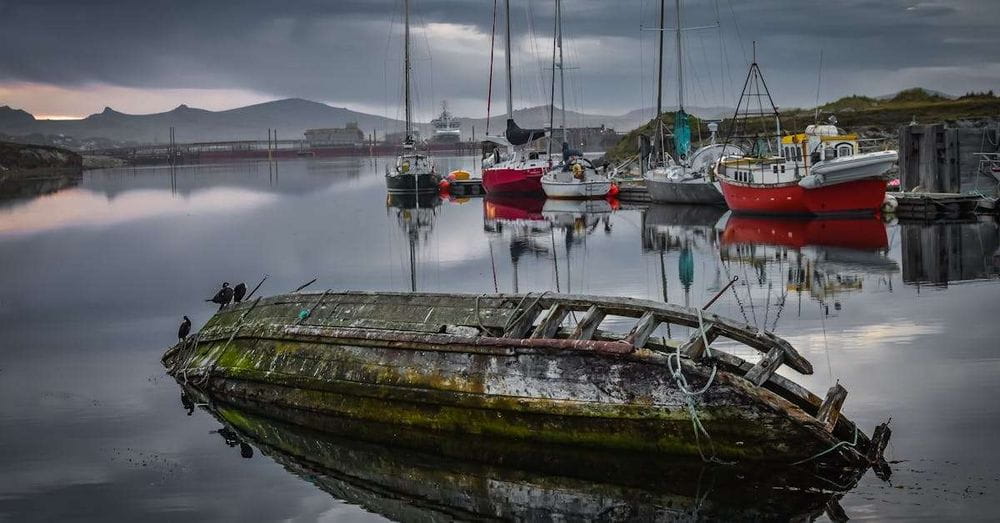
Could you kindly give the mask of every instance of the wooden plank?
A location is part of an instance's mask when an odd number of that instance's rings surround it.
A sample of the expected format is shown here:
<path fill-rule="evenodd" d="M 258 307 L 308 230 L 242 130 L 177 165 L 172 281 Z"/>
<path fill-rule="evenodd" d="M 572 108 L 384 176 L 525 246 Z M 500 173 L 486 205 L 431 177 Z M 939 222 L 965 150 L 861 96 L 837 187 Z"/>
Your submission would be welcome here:
<path fill-rule="evenodd" d="M 605 317 L 607 313 L 601 308 L 596 305 L 591 305 L 582 319 L 575 329 L 571 339 L 582 340 L 587 340 L 591 339 L 598 326 Z"/>
<path fill-rule="evenodd" d="M 839 418 L 841 409 L 847 397 L 847 390 L 838 383 L 828 390 L 826 397 L 820 406 L 816 416 L 817 420 L 823 423 L 828 432 L 832 432 Z"/>
<path fill-rule="evenodd" d="M 530 337 L 533 338 L 555 338 L 560 327 L 566 316 L 569 314 L 570 310 L 564 306 L 558 303 L 550 307 L 545 317 L 535 329 Z"/>
<path fill-rule="evenodd" d="M 516 311 L 512 317 L 513 321 L 504 333 L 503 337 L 508 338 L 523 338 L 530 332 L 533 324 L 537 317 L 541 312 L 543 308 L 537 300 L 533 300 L 525 307 Z"/>
<path fill-rule="evenodd" d="M 744 377 L 753 383 L 757 386 L 763 385 L 783 362 L 785 358 L 785 354 L 782 348 L 778 347 L 773 347 Z"/>
<path fill-rule="evenodd" d="M 699 360 L 703 355 L 706 349 L 705 342 L 705 337 L 711 343 L 719 336 L 720 332 L 718 328 L 717 329 L 714 324 L 708 323 L 705 329 L 705 336 L 703 338 L 700 328 L 692 333 L 688 341 L 682 347 L 680 352 L 695 361 Z"/>
<path fill-rule="evenodd" d="M 642 348 L 646 343 L 652 333 L 661 322 L 656 317 L 654 313 L 647 311 L 640 318 L 636 324 L 626 337 L 625 341 L 637 348 Z"/>
<path fill-rule="evenodd" d="M 606 296 L 588 295 L 565 295 L 556 297 L 546 296 L 541 300 L 545 306 L 550 306 L 557 301 L 574 309 L 595 305 L 604 310 L 604 314 L 639 318 L 648 310 L 653 310 L 661 321 L 692 327 L 697 327 L 699 320 L 695 309 L 650 300 L 631 298 L 610 298 Z M 785 364 L 802 374 L 812 374 L 813 370 L 811 363 L 797 352 L 788 342 L 769 332 L 761 332 L 754 327 L 709 313 L 702 312 L 703 321 L 714 324 L 720 331 L 719 335 L 729 338 L 761 352 L 766 352 L 777 346 L 785 351 Z"/>

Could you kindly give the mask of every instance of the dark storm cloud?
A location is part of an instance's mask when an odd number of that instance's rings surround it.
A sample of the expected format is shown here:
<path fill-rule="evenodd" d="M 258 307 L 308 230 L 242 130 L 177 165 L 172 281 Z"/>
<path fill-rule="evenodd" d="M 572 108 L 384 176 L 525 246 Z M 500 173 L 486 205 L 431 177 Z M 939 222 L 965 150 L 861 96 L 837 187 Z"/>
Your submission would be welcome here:
<path fill-rule="evenodd" d="M 209 1 L 178 0 L 153 2 L 42 0 L 0 0 L 0 82 L 22 81 L 67 86 L 95 83 L 140 88 L 207 88 L 244 89 L 278 97 L 295 96 L 379 108 L 394 98 L 401 0 Z M 918 84 L 947 91 L 990 88 L 1000 82 L 995 24 L 1000 17 L 1000 3 L 994 0 L 925 2 L 916 0 L 758 1 L 718 0 L 726 58 L 720 61 L 718 31 L 685 32 L 692 66 L 690 81 L 696 102 L 717 103 L 732 86 L 711 76 L 727 65 L 733 78 L 741 76 L 753 39 L 777 93 L 788 104 L 805 104 L 815 96 L 818 52 L 824 50 L 824 99 L 852 92 L 881 94 Z M 648 104 L 652 87 L 637 89 L 640 78 L 651 85 L 654 33 L 639 28 L 655 24 L 658 1 L 563 0 L 567 48 L 578 69 L 573 74 L 580 108 L 626 109 Z M 413 0 L 414 22 L 418 25 L 441 23 L 465 26 L 419 35 L 415 46 L 425 94 L 438 98 L 474 100 L 484 98 L 488 42 L 493 4 L 488 0 Z M 552 5 L 548 0 L 512 0 L 515 36 L 535 35 L 535 52 L 516 55 L 521 78 L 517 85 L 535 84 L 548 53 Z M 716 19 L 716 2 L 684 2 L 684 26 L 712 24 Z M 537 85 L 530 96 L 520 89 L 525 102 L 543 103 L 544 97 Z M 668 25 L 675 24 L 668 1 Z"/>

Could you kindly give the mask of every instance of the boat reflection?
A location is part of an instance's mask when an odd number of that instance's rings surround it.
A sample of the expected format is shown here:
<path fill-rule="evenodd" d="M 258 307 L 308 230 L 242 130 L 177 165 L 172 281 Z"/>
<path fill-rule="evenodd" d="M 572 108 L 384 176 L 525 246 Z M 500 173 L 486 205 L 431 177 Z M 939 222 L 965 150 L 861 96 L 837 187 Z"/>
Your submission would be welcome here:
<path fill-rule="evenodd" d="M 795 219 L 728 215 L 720 221 L 720 255 L 724 263 L 736 263 L 753 269 L 759 284 L 770 283 L 766 266 L 779 265 L 778 274 L 785 278 L 784 286 L 787 291 L 809 294 L 827 308 L 831 299 L 836 310 L 841 309 L 840 294 L 861 291 L 866 276 L 876 276 L 891 285 L 890 275 L 900 272 L 898 264 L 888 256 L 889 244 L 885 226 L 878 218 L 838 219 Z"/>
<path fill-rule="evenodd" d="M 742 520 L 812 520 L 826 512 L 833 518 L 844 513 L 837 500 L 858 481 L 856 476 L 820 478 L 807 468 L 784 466 L 716 466 L 694 460 L 623 453 L 606 453 L 482 437 L 459 436 L 315 415 L 286 409 L 271 409 L 260 403 L 222 404 L 200 396 L 206 410 L 222 422 L 227 446 L 240 445 L 242 456 L 254 456 L 243 447 L 250 445 L 294 475 L 335 497 L 391 519 L 404 521 L 473 520 L 561 521 L 699 519 Z"/>
<path fill-rule="evenodd" d="M 718 232 L 715 226 L 726 211 L 715 206 L 667 204 L 653 204 L 642 213 L 642 245 L 644 252 L 657 252 L 659 256 L 661 287 L 664 302 L 670 303 L 665 255 L 669 252 L 678 252 L 678 277 L 684 292 L 684 306 L 691 306 L 691 289 L 695 279 L 694 250 L 703 254 L 703 258 L 714 259 L 718 246 Z M 721 272 L 716 265 L 713 280 L 708 289 L 715 290 L 721 289 Z"/>
<path fill-rule="evenodd" d="M 441 201 L 436 193 L 388 193 L 386 202 L 388 214 L 394 215 L 398 228 L 406 234 L 408 244 L 410 291 L 417 291 L 417 285 L 416 250 L 422 243 L 426 243 L 433 229 Z"/>
<path fill-rule="evenodd" d="M 489 194 L 484 200 L 484 228 L 491 240 L 491 255 L 493 239 L 509 242 L 511 262 L 513 269 L 513 292 L 519 292 L 519 261 L 523 255 L 528 254 L 553 259 L 554 291 L 561 292 L 572 292 L 572 254 L 574 246 L 586 244 L 586 237 L 598 230 L 610 234 L 612 226 L 610 220 L 615 205 L 606 200 L 562 200 L 531 197 L 498 197 Z M 565 254 L 565 280 L 560 276 L 558 240 L 562 240 Z"/>

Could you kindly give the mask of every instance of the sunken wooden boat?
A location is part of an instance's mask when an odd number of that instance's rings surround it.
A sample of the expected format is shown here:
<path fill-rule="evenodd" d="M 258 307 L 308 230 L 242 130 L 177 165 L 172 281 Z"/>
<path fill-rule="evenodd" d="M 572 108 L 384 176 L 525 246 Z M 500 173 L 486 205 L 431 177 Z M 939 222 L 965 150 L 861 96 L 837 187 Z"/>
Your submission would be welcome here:
<path fill-rule="evenodd" d="M 808 375 L 813 367 L 789 343 L 771 333 L 697 309 L 637 299 L 558 294 L 480 295 L 327 291 L 279 295 L 223 308 L 195 335 L 167 350 L 162 360 L 172 377 L 210 396 L 406 427 L 605 449 L 791 463 L 803 461 L 823 466 L 865 467 L 884 450 L 885 440 L 874 443 L 840 412 L 847 392 L 838 384 L 822 399 L 775 372 L 782 365 Z M 756 364 L 710 346 L 723 338 L 764 354 Z M 652 335 L 661 324 L 694 327 L 688 340 L 674 340 Z M 625 321 L 634 325 L 619 332 L 599 328 Z"/>

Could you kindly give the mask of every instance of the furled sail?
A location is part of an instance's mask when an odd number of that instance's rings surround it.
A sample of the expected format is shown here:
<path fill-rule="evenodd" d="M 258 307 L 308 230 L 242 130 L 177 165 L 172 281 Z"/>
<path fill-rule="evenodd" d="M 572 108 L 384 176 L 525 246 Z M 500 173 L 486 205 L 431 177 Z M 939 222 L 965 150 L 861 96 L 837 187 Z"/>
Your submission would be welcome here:
<path fill-rule="evenodd" d="M 691 147 L 691 131 L 689 121 L 688 114 L 682 110 L 678 110 L 675 114 L 674 135 L 674 140 L 675 150 L 677 157 L 687 157 Z"/>
<path fill-rule="evenodd" d="M 544 137 L 547 131 L 544 129 L 522 129 L 515 123 L 513 119 L 508 119 L 505 135 L 511 145 L 524 145 L 540 138 Z"/>

